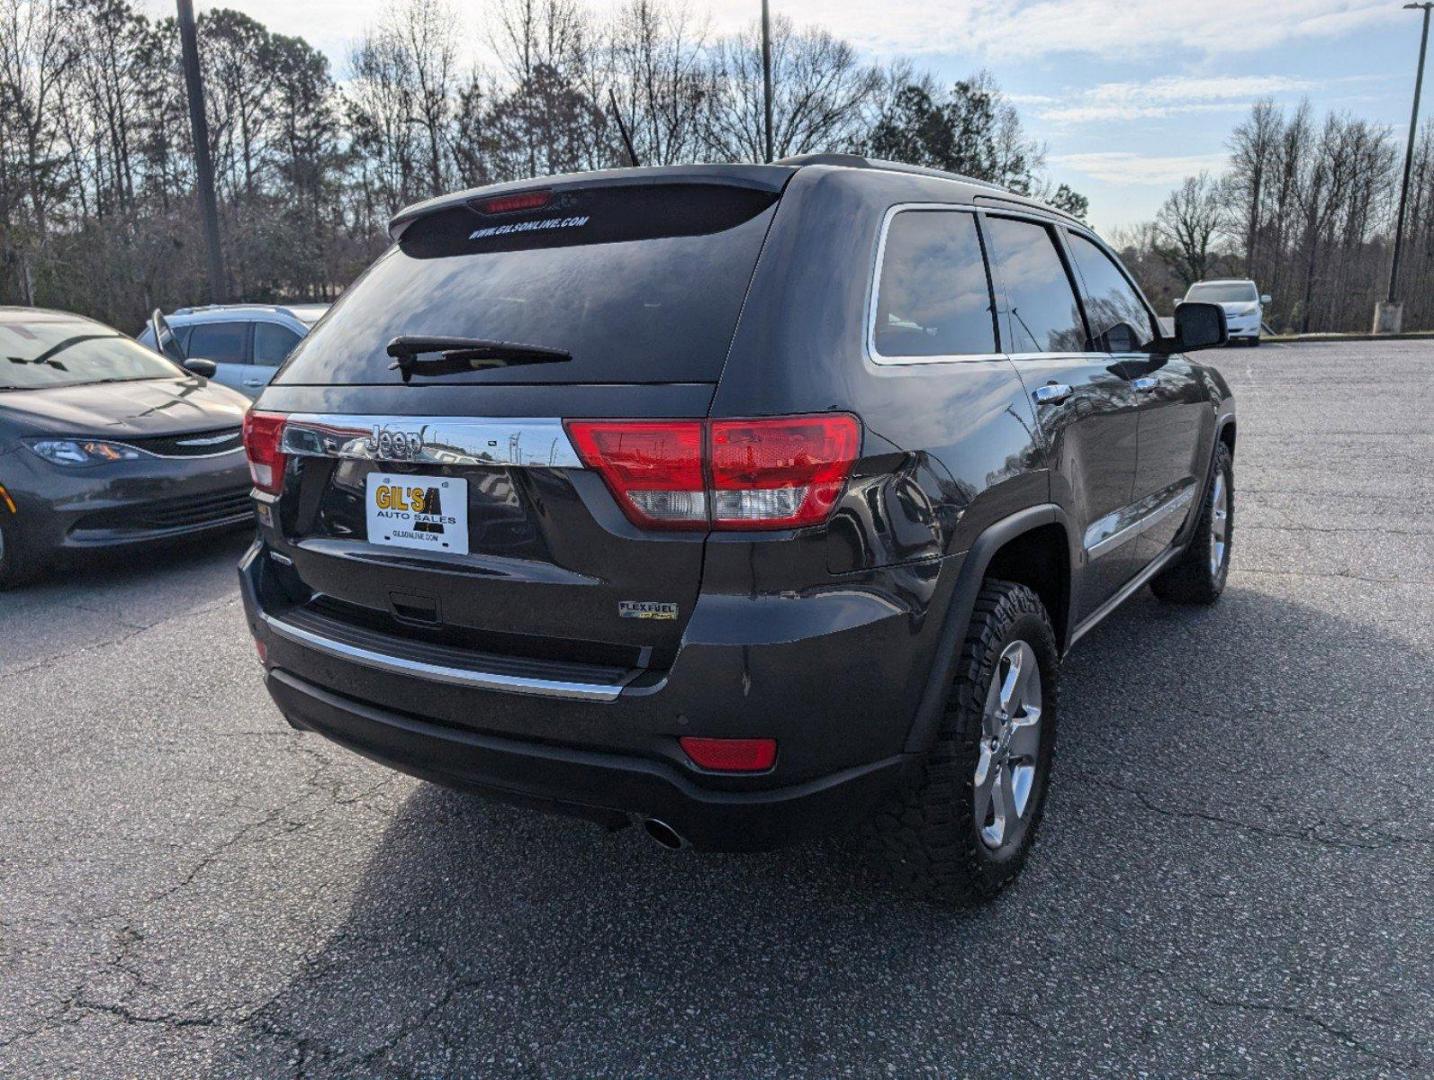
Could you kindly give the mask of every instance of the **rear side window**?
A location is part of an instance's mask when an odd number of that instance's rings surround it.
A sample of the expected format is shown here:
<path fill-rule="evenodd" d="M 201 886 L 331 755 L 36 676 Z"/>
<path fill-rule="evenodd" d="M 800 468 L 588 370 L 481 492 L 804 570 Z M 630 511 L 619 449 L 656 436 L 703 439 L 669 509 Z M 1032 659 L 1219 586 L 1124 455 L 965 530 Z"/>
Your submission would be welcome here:
<path fill-rule="evenodd" d="M 207 359 L 218 363 L 229 363 L 240 364 L 248 362 L 248 324 L 243 322 L 194 323 L 187 346 L 187 356 L 195 358 Z"/>
<path fill-rule="evenodd" d="M 1145 350 L 1156 337 L 1155 327 L 1148 309 L 1122 272 L 1107 254 L 1090 240 L 1076 233 L 1068 233 L 1071 255 L 1085 288 L 1086 314 L 1090 326 L 1092 351 L 1115 353 L 1131 353 Z"/>
<path fill-rule="evenodd" d="M 300 339 L 300 335 L 287 327 L 277 324 L 261 322 L 254 324 L 254 364 L 262 366 L 276 367 L 288 356 Z"/>
<path fill-rule="evenodd" d="M 988 217 L 985 223 L 1008 353 L 1084 352 L 1086 333 L 1075 293 L 1049 226 L 1023 219 Z"/>
<path fill-rule="evenodd" d="M 285 384 L 391 384 L 401 380 L 385 350 L 389 340 L 402 335 L 482 339 L 568 352 L 572 360 L 557 363 L 521 364 L 444 375 L 434 383 L 713 382 L 719 377 L 775 206 L 778 193 L 724 185 L 604 186 L 555 192 L 544 206 L 516 212 L 492 212 L 493 200 L 443 210 L 413 222 L 398 241 L 340 298 L 321 327 L 302 340 L 275 380 Z"/>
<path fill-rule="evenodd" d="M 907 210 L 894 215 L 889 225 L 883 250 L 873 335 L 874 350 L 882 357 L 925 357 L 990 354 L 997 351 L 988 277 L 974 213 L 937 210 Z"/>

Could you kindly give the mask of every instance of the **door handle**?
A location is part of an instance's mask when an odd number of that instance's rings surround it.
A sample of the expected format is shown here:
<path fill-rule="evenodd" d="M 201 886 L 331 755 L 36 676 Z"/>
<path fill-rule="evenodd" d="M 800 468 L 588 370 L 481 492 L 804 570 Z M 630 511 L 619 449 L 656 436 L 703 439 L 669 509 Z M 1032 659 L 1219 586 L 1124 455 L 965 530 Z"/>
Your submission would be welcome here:
<path fill-rule="evenodd" d="M 244 379 L 244 385 L 254 387 L 260 387 L 266 385 L 265 381 L 261 379 Z"/>
<path fill-rule="evenodd" d="M 1036 389 L 1032 396 L 1038 404 L 1059 404 L 1069 398 L 1073 394 L 1072 386 L 1065 384 L 1051 382 Z"/>
<path fill-rule="evenodd" d="M 1144 392 L 1154 389 L 1158 384 L 1158 380 L 1153 377 L 1141 377 L 1132 381 L 1131 385 L 1134 390 Z"/>

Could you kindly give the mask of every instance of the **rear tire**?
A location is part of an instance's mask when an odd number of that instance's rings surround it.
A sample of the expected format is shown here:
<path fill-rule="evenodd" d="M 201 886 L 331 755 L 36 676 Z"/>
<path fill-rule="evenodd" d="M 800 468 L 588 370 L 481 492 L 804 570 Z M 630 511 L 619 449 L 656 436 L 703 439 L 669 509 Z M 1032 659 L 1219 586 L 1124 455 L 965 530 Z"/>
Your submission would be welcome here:
<path fill-rule="evenodd" d="M 937 740 L 923 759 L 917 778 L 890 797 L 868 824 L 868 839 L 894 882 L 906 892 L 943 905 L 969 907 L 989 900 L 1015 879 L 1024 863 L 1042 817 L 1056 734 L 1058 649 L 1048 615 L 1036 594 L 1023 585 L 994 580 L 986 582 L 977 600 L 956 669 Z"/>
<path fill-rule="evenodd" d="M 1151 581 L 1151 588 L 1157 597 L 1166 602 L 1209 605 L 1219 599 L 1227 582 L 1232 546 L 1234 519 L 1234 491 L 1233 458 L 1225 442 L 1217 440 L 1210 476 L 1200 514 L 1194 526 L 1192 539 L 1183 554 L 1169 567 Z"/>

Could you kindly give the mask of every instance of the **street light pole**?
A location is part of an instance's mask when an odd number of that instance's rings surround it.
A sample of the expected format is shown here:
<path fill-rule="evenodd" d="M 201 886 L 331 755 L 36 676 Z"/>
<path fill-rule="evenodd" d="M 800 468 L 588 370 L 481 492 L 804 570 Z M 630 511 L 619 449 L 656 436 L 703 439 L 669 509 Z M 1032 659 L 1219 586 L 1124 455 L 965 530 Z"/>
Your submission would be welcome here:
<path fill-rule="evenodd" d="M 774 159 L 773 131 L 773 115 L 770 18 L 768 0 L 762 0 L 761 17 L 762 57 L 764 101 L 764 135 L 765 161 L 769 163 Z"/>
<path fill-rule="evenodd" d="M 210 302 L 223 303 L 227 298 L 218 224 L 217 207 L 202 84 L 192 0 L 178 0 L 178 18 L 192 135 L 195 149 L 197 194 L 207 249 Z"/>
<path fill-rule="evenodd" d="M 1434 5 L 1434 0 L 1416 3 L 1405 3 L 1404 9 L 1423 11 L 1422 32 L 1407 147 L 1397 214 L 1392 258 L 1386 300 L 1376 305 L 1374 333 L 1398 333 L 1402 328 L 1402 303 L 1396 300 L 1397 280 L 1401 261 L 1408 192 L 1411 176 L 1430 22 L 1430 12 Z"/>

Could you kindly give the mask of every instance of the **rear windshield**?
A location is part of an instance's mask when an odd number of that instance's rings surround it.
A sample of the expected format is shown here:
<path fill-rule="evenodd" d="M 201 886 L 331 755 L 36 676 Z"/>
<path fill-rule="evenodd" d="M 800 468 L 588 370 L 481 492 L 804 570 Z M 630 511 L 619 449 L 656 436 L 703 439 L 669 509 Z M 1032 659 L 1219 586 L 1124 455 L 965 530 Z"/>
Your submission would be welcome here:
<path fill-rule="evenodd" d="M 722 185 L 595 188 L 556 192 L 546 206 L 514 213 L 483 213 L 481 201 L 422 217 L 341 297 L 323 324 L 300 344 L 274 381 L 281 384 L 390 384 L 402 381 L 385 347 L 395 336 L 452 337 L 504 342 L 570 353 L 571 361 L 521 365 L 415 378 L 415 383 L 705 382 L 718 379 L 776 201 L 776 193 Z"/>
<path fill-rule="evenodd" d="M 8 317 L 0 311 L 0 392 L 173 377 L 186 374 L 149 348 L 105 325 L 60 313 L 28 313 L 19 317 Z"/>
<path fill-rule="evenodd" d="M 1255 287 L 1252 283 L 1210 283 L 1206 284 L 1195 284 L 1189 290 L 1185 298 L 1186 300 L 1214 303 L 1254 302 L 1258 297 Z"/>

